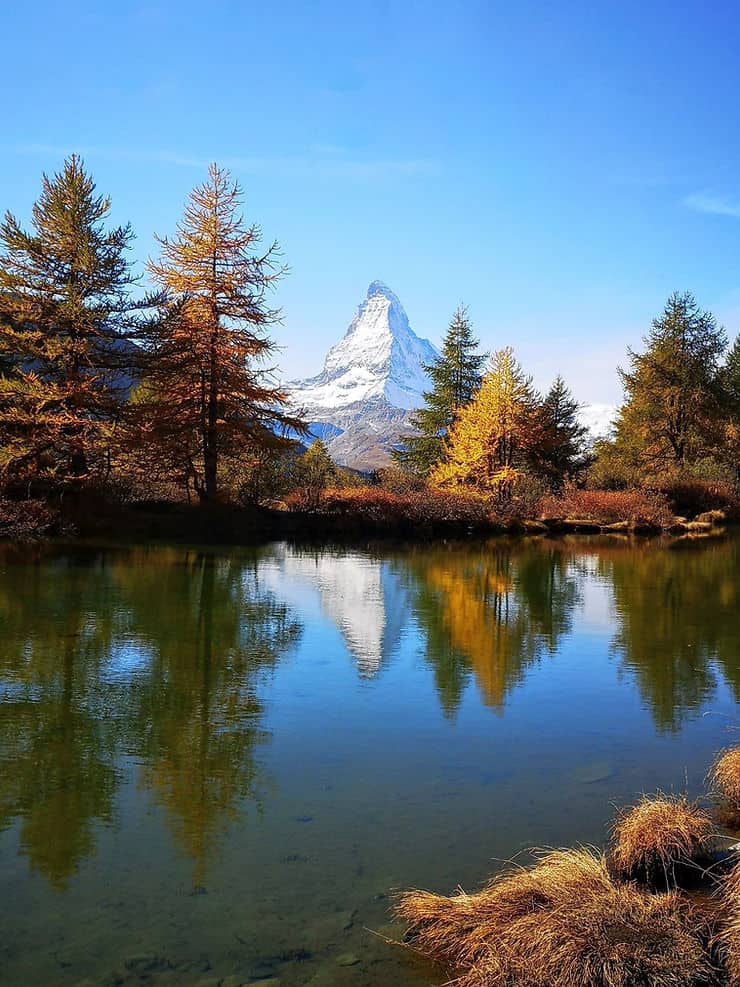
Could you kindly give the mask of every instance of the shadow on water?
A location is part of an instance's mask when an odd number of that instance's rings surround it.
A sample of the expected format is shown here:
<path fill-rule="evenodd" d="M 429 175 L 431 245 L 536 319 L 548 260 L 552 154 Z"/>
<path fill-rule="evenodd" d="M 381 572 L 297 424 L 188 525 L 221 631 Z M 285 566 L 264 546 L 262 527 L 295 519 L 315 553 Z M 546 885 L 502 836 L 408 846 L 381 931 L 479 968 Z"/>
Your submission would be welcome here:
<path fill-rule="evenodd" d="M 524 845 L 602 841 L 612 801 L 626 801 L 643 789 L 688 785 L 697 792 L 712 752 L 730 741 L 740 687 L 740 539 L 686 545 L 576 538 L 493 542 L 380 551 L 292 549 L 281 544 L 254 551 L 48 546 L 31 558 L 9 545 L 0 551 L 0 900 L 2 983 L 189 983 L 232 976 L 234 984 L 271 976 L 286 984 L 432 983 L 433 974 L 365 930 L 390 934 L 387 893 L 395 887 L 473 885 Z"/>

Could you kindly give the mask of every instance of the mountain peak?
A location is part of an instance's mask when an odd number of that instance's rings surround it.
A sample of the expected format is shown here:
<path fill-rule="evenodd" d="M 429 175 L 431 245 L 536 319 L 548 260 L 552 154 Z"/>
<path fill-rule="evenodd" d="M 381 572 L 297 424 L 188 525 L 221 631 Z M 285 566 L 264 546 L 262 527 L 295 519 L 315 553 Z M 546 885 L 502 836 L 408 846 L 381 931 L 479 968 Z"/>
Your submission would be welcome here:
<path fill-rule="evenodd" d="M 435 361 L 437 352 L 430 342 L 417 336 L 413 331 L 401 302 L 383 281 L 375 280 L 370 283 L 366 294 L 344 335 L 327 353 L 322 373 L 316 377 L 289 385 L 292 403 L 303 410 L 310 421 L 334 426 L 346 433 L 349 417 L 357 417 L 368 429 L 375 420 L 378 434 L 388 430 L 388 416 L 402 416 L 423 405 L 423 392 L 430 387 L 425 367 Z"/>
<path fill-rule="evenodd" d="M 370 284 L 367 290 L 366 298 L 369 299 L 375 295 L 382 295 L 392 300 L 398 301 L 397 297 L 383 281 L 379 280 L 373 280 Z"/>

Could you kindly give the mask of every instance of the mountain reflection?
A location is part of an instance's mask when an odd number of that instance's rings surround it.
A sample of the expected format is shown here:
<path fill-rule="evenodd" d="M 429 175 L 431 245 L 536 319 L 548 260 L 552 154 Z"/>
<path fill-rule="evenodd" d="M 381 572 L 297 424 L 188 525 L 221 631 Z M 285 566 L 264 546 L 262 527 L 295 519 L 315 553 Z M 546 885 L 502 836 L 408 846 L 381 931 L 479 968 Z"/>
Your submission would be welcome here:
<path fill-rule="evenodd" d="M 142 764 L 140 783 L 164 809 L 176 842 L 194 861 L 194 881 L 199 881 L 222 828 L 244 799 L 259 799 L 259 769 L 255 749 L 267 737 L 260 725 L 262 706 L 257 691 L 262 677 L 297 640 L 301 629 L 286 608 L 261 588 L 256 561 L 176 550 L 155 550 L 93 554 L 74 566 L 63 555 L 41 566 L 9 565 L 0 584 L 0 619 L 4 628 L 0 664 L 0 829 L 21 818 L 21 849 L 54 886 L 62 889 L 94 846 L 94 823 L 111 821 L 118 781 L 116 766 L 123 754 L 134 754 Z"/>
<path fill-rule="evenodd" d="M 403 626 L 408 618 L 408 606 L 398 574 L 388 561 L 355 551 L 286 549 L 280 545 L 275 554 L 280 578 L 273 584 L 277 593 L 290 595 L 300 588 L 317 592 L 322 613 L 339 631 L 363 679 L 375 676 L 397 647 Z"/>

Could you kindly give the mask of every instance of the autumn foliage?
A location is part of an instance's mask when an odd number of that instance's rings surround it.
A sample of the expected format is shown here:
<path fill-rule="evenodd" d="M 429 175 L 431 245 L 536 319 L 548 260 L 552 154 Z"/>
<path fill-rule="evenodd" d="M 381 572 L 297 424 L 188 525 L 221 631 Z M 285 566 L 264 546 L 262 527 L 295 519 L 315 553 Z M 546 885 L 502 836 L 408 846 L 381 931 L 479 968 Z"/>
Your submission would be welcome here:
<path fill-rule="evenodd" d="M 271 384 L 263 363 L 274 348 L 265 331 L 279 314 L 267 305 L 266 294 L 283 272 L 275 243 L 262 253 L 256 251 L 262 237 L 258 226 L 246 225 L 239 211 L 242 191 L 226 171 L 213 164 L 206 182 L 192 191 L 175 238 L 160 238 L 161 258 L 149 262 L 149 273 L 167 298 L 159 317 L 152 320 L 140 336 L 145 350 L 143 382 L 131 405 L 129 435 L 132 444 L 150 450 L 167 468 L 181 474 L 203 500 L 217 497 L 220 465 L 227 457 L 246 455 L 253 449 L 285 446 L 279 435 L 280 430 L 303 428 L 299 421 L 281 413 L 287 397 L 279 387 Z"/>
<path fill-rule="evenodd" d="M 542 517 L 547 518 L 577 519 L 602 524 L 609 524 L 624 521 L 662 527 L 671 524 L 673 513 L 666 497 L 659 492 L 640 490 L 624 490 L 614 491 L 583 489 L 570 486 L 560 495 L 546 496 L 540 503 L 539 509 Z"/>

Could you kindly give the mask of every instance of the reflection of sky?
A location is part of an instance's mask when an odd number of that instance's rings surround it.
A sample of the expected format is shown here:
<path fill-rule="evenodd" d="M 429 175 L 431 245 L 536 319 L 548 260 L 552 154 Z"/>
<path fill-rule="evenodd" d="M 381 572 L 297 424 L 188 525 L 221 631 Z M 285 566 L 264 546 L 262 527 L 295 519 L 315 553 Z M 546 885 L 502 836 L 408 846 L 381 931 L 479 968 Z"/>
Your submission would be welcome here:
<path fill-rule="evenodd" d="M 129 680 L 146 671 L 153 657 L 152 649 L 134 638 L 115 641 L 112 645 L 104 670 L 104 679 L 112 683 Z"/>
<path fill-rule="evenodd" d="M 611 632 L 615 629 L 613 595 L 609 582 L 590 574 L 586 578 L 579 579 L 579 588 L 581 595 L 581 602 L 578 613 L 578 623 L 580 628 L 596 632 Z"/>

